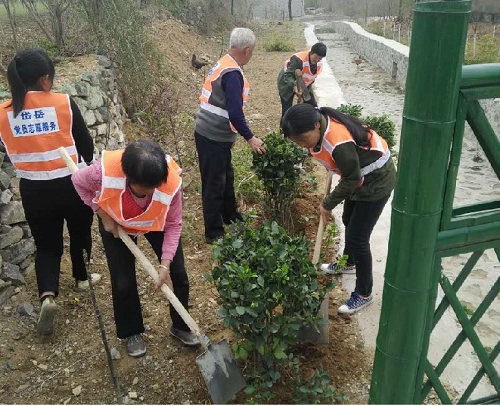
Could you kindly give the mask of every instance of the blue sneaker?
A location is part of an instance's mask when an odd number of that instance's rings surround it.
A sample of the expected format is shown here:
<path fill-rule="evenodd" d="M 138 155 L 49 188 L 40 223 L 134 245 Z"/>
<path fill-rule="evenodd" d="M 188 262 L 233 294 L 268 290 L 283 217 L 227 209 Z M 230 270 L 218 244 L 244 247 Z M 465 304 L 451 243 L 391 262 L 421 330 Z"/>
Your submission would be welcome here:
<path fill-rule="evenodd" d="M 356 272 L 356 266 L 354 265 L 348 265 L 344 266 L 337 263 L 330 263 L 328 264 L 322 264 L 320 268 L 323 273 L 326 274 L 331 274 L 335 275 L 344 274 L 355 274 Z"/>
<path fill-rule="evenodd" d="M 373 302 L 373 294 L 365 298 L 360 296 L 357 292 L 351 292 L 351 296 L 346 303 L 338 308 L 338 313 L 343 314 L 352 314 L 358 311 L 367 306 Z"/>

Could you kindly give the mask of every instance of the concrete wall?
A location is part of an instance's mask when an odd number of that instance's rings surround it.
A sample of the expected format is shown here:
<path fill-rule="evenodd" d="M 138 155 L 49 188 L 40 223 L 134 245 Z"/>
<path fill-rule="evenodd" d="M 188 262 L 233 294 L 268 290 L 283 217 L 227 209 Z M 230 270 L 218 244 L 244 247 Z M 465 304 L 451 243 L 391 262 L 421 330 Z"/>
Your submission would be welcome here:
<path fill-rule="evenodd" d="M 4 145 L 0 142 L 0 306 L 15 293 L 16 286 L 24 284 L 24 275 L 34 270 L 34 258 L 35 246 L 30 229 L 26 221 L 19 191 L 19 180 L 16 176 L 15 170 L 6 153 Z M 123 127 L 127 115 L 120 101 L 116 84 L 114 70 L 110 61 L 106 58 L 96 56 L 98 69 L 84 73 L 74 82 L 55 81 L 54 91 L 70 94 L 80 108 L 94 141 L 96 158 L 103 149 L 117 149 L 125 146 Z M 10 93 L 0 92 L 0 101 L 10 98 Z"/>
<path fill-rule="evenodd" d="M 399 86 L 404 89 L 406 84 L 406 78 L 408 66 L 409 52 L 409 47 L 392 40 L 387 39 L 367 32 L 356 23 L 340 21 L 332 22 L 333 29 L 339 34 L 348 39 L 353 49 L 372 63 L 376 64 L 392 76 L 395 63 L 397 67 L 395 79 Z M 497 135 L 500 140 L 500 99 L 481 100 L 481 104 L 488 118 Z M 470 129 L 467 129 L 468 136 L 471 136 Z"/>

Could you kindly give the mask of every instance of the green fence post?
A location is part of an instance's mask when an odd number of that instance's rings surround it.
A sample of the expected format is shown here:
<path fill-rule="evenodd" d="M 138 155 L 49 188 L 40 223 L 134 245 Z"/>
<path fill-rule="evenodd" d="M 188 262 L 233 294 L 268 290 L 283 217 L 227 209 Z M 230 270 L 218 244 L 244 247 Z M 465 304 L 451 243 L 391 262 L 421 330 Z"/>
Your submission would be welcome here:
<path fill-rule="evenodd" d="M 382 307 L 370 394 L 370 404 L 409 404 L 414 402 L 416 393 L 420 391 L 422 378 L 419 367 L 429 336 L 427 323 L 432 323 L 429 306 L 434 306 L 432 291 L 437 280 L 433 275 L 437 237 L 442 213 L 448 161 L 456 118 L 459 90 L 471 1 L 444 1 L 440 2 L 422 2 L 415 4 L 413 30 L 407 78 L 401 142 L 398 167 L 398 178 L 393 201 L 389 250 L 386 268 Z"/>

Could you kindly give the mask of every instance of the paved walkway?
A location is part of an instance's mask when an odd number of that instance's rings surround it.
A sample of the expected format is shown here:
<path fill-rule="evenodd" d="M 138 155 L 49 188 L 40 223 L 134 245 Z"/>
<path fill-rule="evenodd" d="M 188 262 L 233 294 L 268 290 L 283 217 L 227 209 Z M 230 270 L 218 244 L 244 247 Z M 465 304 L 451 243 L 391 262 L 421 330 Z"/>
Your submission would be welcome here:
<path fill-rule="evenodd" d="M 304 33 L 309 46 L 317 40 L 324 41 L 328 48 L 327 61 L 329 66 L 317 81 L 317 93 L 320 105 L 336 107 L 345 102 L 363 105 L 363 114 L 387 114 L 396 124 L 398 135 L 401 129 L 404 94 L 391 80 L 390 75 L 365 60 L 358 68 L 352 59 L 358 55 L 349 47 L 349 43 L 337 34 L 321 33 L 321 30 L 328 27 L 328 23 L 317 21 L 315 25 L 317 39 L 313 32 L 313 27 L 309 26 Z M 465 139 L 455 201 L 455 207 L 477 201 L 500 200 L 500 184 L 473 136 L 469 133 Z M 380 314 L 384 275 L 390 226 L 391 206 L 388 204 L 374 230 L 371 241 L 372 250 L 374 258 L 374 293 L 375 303 L 362 311 L 357 317 L 367 347 L 374 350 Z M 483 255 L 459 293 L 459 298 L 468 309 L 475 310 L 490 288 L 500 275 L 500 263 L 493 250 L 489 250 Z M 462 393 L 480 366 L 471 346 L 467 341 L 444 372 L 443 377 L 448 387 Z M 462 329 L 451 311 L 447 311 L 435 330 L 431 339 L 430 361 L 435 365 Z M 475 328 L 485 347 L 493 348 L 500 336 L 500 300 L 497 296 L 493 304 Z M 443 265 L 446 275 L 453 281 L 470 255 L 463 255 L 444 260 Z M 496 393 L 489 382 L 483 378 L 472 399 Z M 343 288 L 350 292 L 354 287 L 354 277 L 344 276 L 342 282 Z M 341 220 L 342 206 L 333 211 L 336 219 Z M 500 360 L 497 360 L 496 369 L 500 372 Z"/>

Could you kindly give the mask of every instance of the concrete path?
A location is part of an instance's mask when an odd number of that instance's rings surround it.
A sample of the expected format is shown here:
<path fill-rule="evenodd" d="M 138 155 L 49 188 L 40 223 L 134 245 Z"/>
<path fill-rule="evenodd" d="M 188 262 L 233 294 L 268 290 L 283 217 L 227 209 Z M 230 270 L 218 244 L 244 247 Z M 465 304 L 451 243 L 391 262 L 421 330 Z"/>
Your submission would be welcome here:
<path fill-rule="evenodd" d="M 315 91 L 321 106 L 337 107 L 344 102 L 363 105 L 363 114 L 387 114 L 395 122 L 398 135 L 401 131 L 404 94 L 391 80 L 389 75 L 366 60 L 358 68 L 352 59 L 358 55 L 349 47 L 349 43 L 337 34 L 320 32 L 328 26 L 327 22 L 317 21 L 306 28 L 305 35 L 308 46 L 319 40 L 324 42 L 328 48 L 325 71 L 317 78 Z M 479 148 L 473 136 L 469 133 L 464 139 L 464 148 L 455 201 L 455 207 L 473 202 L 500 199 L 500 183 Z M 387 255 L 390 226 L 391 206 L 389 201 L 374 230 L 371 240 L 374 269 L 374 304 L 365 309 L 356 316 L 364 338 L 366 347 L 374 350 L 380 315 L 384 273 Z M 475 310 L 490 288 L 500 275 L 500 264 L 493 251 L 489 250 L 482 257 L 469 278 L 460 291 L 459 298 L 468 309 Z M 472 348 L 467 340 L 443 374 L 443 379 L 447 387 L 459 393 L 463 392 L 480 366 Z M 430 361 L 435 365 L 441 358 L 461 330 L 454 314 L 448 310 L 434 331 L 431 340 Z M 476 328 L 484 345 L 491 350 L 500 336 L 500 300 L 498 296 Z M 443 260 L 443 267 L 447 276 L 453 282 L 470 254 Z M 495 392 L 488 380 L 484 377 L 471 399 L 489 395 Z M 345 275 L 342 281 L 342 287 L 349 292 L 354 289 L 355 277 Z M 343 236 L 343 227 L 341 223 L 342 205 L 334 210 L 336 222 Z M 500 360 L 497 360 L 496 369 L 500 372 Z"/>

